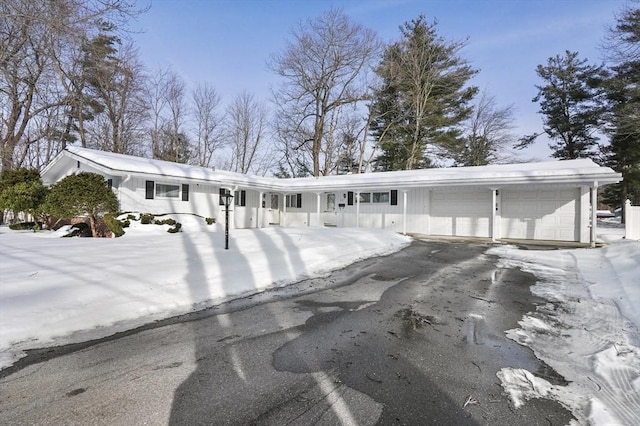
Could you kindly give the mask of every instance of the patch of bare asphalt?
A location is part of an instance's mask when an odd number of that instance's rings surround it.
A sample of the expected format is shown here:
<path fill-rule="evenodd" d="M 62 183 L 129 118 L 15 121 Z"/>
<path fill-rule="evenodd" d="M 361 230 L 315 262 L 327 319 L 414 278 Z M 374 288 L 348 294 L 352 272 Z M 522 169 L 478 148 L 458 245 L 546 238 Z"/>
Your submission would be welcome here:
<path fill-rule="evenodd" d="M 397 256 L 385 258 L 374 278 L 378 280 L 402 280 L 385 292 L 379 302 L 359 309 L 357 302 L 332 304 L 317 297 L 304 297 L 297 301 L 299 309 L 314 313 L 301 328 L 302 334 L 279 348 L 273 355 L 273 365 L 277 370 L 299 373 L 326 372 L 343 384 L 367 395 L 384 406 L 378 424 L 567 424 L 573 417 L 556 403 L 542 400 L 533 401 L 515 411 L 503 393 L 496 372 L 503 367 L 524 368 L 556 384 L 567 383 L 556 372 L 535 358 L 531 351 L 506 338 L 504 331 L 515 327 L 524 314 L 535 309 L 536 300 L 528 290 L 535 280 L 532 275 L 516 270 L 497 270 L 494 258 L 480 254 L 488 247 L 482 245 L 417 242 Z M 260 423 L 269 424 L 270 413 L 266 414 Z"/>

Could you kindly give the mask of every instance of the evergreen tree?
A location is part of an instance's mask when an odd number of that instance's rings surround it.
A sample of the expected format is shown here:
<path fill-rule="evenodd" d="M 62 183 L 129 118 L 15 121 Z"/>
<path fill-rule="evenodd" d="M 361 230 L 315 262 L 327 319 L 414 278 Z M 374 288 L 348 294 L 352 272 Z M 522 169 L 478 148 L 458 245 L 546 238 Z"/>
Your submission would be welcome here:
<path fill-rule="evenodd" d="M 606 109 L 603 84 L 607 74 L 602 66 L 587 65 L 587 59 L 578 59 L 578 52 L 566 51 L 564 56 L 557 55 L 548 59 L 546 66 L 538 65 L 536 72 L 547 83 L 543 86 L 536 86 L 538 93 L 532 102 L 540 102 L 540 113 L 543 114 L 544 131 L 551 140 L 550 146 L 556 159 L 599 158 L 600 152 L 596 149 L 598 140 L 596 133 L 601 129 Z M 518 148 L 523 148 L 532 143 L 540 133 L 521 138 Z"/>
<path fill-rule="evenodd" d="M 45 200 L 47 193 L 47 188 L 43 186 L 39 172 L 34 169 L 19 168 L 21 169 L 4 169 L 0 175 L 0 211 L 8 210 L 14 213 L 23 212 L 32 215 L 37 220 L 42 217 L 42 206 Z"/>
<path fill-rule="evenodd" d="M 478 71 L 473 69 L 459 56 L 459 52 L 464 46 L 465 42 L 450 42 L 437 35 L 436 23 L 428 24 L 424 15 L 407 23 L 400 28 L 402 39 L 388 47 L 379 66 L 376 71 L 382 81 L 381 87 L 374 93 L 371 107 L 372 118 L 371 131 L 382 153 L 374 161 L 374 169 L 381 170 L 415 169 L 432 166 L 431 160 L 428 156 L 430 146 L 446 153 L 455 147 L 461 135 L 460 125 L 471 113 L 469 103 L 477 92 L 477 87 L 468 86 L 469 79 Z"/>
<path fill-rule="evenodd" d="M 115 194 L 108 185 L 103 176 L 94 173 L 82 172 L 75 175 L 69 175 L 53 185 L 46 199 L 44 209 L 47 214 L 62 218 L 70 218 L 84 215 L 88 215 L 93 238 L 98 236 L 96 223 L 100 214 L 105 213 L 115 213 L 118 209 L 118 201 Z"/>
<path fill-rule="evenodd" d="M 623 181 L 618 184 L 607 186 L 605 190 L 604 201 L 613 206 L 623 206 L 625 199 L 630 199 L 634 205 L 640 205 L 640 7 L 633 8 L 629 7 L 623 11 L 616 25 L 611 31 L 607 48 L 607 52 L 614 64 L 612 68 L 612 76 L 608 83 L 608 97 L 610 102 L 609 131 L 611 138 L 607 153 L 606 164 L 623 175 Z"/>

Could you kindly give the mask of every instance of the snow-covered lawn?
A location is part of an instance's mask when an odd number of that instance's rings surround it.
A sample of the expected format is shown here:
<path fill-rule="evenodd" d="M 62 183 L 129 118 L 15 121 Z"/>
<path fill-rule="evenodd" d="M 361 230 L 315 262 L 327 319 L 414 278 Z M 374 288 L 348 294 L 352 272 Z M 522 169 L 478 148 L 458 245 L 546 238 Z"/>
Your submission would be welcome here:
<path fill-rule="evenodd" d="M 24 355 L 26 349 L 77 342 L 103 337 L 153 321 L 197 310 L 233 298 L 296 282 L 308 277 L 321 276 L 365 258 L 392 253 L 408 245 L 411 239 L 389 231 L 348 228 L 276 228 L 231 230 L 229 249 L 224 250 L 224 234 L 218 225 L 207 225 L 202 218 L 188 215 L 171 215 L 181 223 L 183 232 L 168 234 L 169 225 L 143 225 L 134 220 L 123 237 L 112 239 L 60 238 L 65 230 L 50 232 L 13 231 L 0 226 L 0 369 L 8 366 Z"/>
<path fill-rule="evenodd" d="M 411 239 L 388 231 L 347 228 L 271 228 L 256 230 L 231 230 L 230 250 L 224 250 L 224 234 L 217 225 L 207 226 L 201 218 L 183 215 L 175 218 L 183 224 L 183 233 L 167 234 L 168 225 L 141 225 L 133 221 L 126 235 L 118 239 L 60 238 L 61 232 L 17 232 L 0 227 L 0 368 L 12 365 L 27 349 L 81 341 L 102 337 L 152 321 L 196 310 L 232 298 L 295 282 L 307 277 L 320 276 L 364 258 L 391 253 L 409 244 Z M 525 370 L 503 369 L 497 374 L 517 408 L 531 398 L 542 397 L 555 399 L 572 411 L 579 422 L 599 425 L 640 423 L 640 242 L 620 240 L 619 228 L 613 225 L 602 229 L 601 239 L 612 243 L 604 248 L 536 251 L 498 245 L 488 252 L 500 256 L 501 267 L 519 267 L 536 275 L 539 280 L 532 291 L 549 302 L 523 318 L 518 329 L 508 331 L 508 337 L 532 348 L 536 355 L 571 383 L 567 386 L 553 385 Z"/>

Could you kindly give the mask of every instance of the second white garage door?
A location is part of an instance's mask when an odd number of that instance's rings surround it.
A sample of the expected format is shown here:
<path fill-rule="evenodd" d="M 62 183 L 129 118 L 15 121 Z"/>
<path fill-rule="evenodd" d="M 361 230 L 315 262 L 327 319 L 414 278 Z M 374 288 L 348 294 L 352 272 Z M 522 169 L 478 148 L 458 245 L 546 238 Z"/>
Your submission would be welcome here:
<path fill-rule="evenodd" d="M 430 228 L 430 234 L 435 235 L 481 237 L 490 237 L 491 199 L 492 199 L 491 190 L 478 188 L 474 190 L 459 190 L 431 191 Z"/>
<path fill-rule="evenodd" d="M 537 190 L 528 190 L 524 191 L 510 190 L 501 191 L 501 238 L 528 239 L 562 241 L 579 241 L 579 232 L 577 220 L 580 216 L 579 207 L 579 189 Z"/>

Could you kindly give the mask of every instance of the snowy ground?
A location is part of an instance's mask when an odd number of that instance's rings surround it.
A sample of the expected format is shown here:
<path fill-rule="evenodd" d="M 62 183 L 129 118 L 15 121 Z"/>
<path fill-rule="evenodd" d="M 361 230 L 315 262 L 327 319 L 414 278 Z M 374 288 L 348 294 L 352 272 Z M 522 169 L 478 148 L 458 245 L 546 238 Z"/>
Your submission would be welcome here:
<path fill-rule="evenodd" d="M 167 234 L 168 225 L 139 225 L 135 220 L 126 235 L 118 239 L 60 238 L 61 232 L 17 232 L 0 227 L 0 368 L 12 365 L 27 349 L 81 341 L 102 337 L 149 322 L 202 308 L 235 297 L 298 281 L 307 277 L 319 276 L 363 258 L 391 253 L 411 243 L 408 238 L 386 231 L 346 228 L 277 228 L 232 231 L 229 250 L 224 250 L 224 233 L 215 225 L 209 226 L 195 216 L 179 216 L 184 233 Z M 517 408 L 531 398 L 543 397 L 557 400 L 572 411 L 580 424 L 640 424 L 640 271 L 640 242 L 620 240 L 623 230 L 613 221 L 602 222 L 600 238 L 610 244 L 604 248 L 541 251 L 523 250 L 508 246 L 493 247 L 488 253 L 500 256 L 502 267 L 519 267 L 536 275 L 539 283 L 531 290 L 549 302 L 523 318 L 518 329 L 509 331 L 508 336 L 533 350 L 535 354 L 571 383 L 567 386 L 553 385 L 525 370 L 504 369 L 497 374 Z"/>
<path fill-rule="evenodd" d="M 610 222 L 601 222 L 599 237 L 610 245 L 597 249 L 552 250 L 546 251 L 519 250 L 513 247 L 495 247 L 488 252 L 500 256 L 502 267 L 518 267 L 535 275 L 539 280 L 531 291 L 548 302 L 523 318 L 518 329 L 507 331 L 508 337 L 532 349 L 537 357 L 553 368 L 570 383 L 566 386 L 553 385 L 523 369 L 503 369 L 498 374 L 504 388 L 509 394 L 515 406 L 519 407 L 529 399 L 542 397 L 557 400 L 572 412 L 580 424 L 603 425 L 640 425 L 640 241 L 622 241 L 620 229 Z"/>

